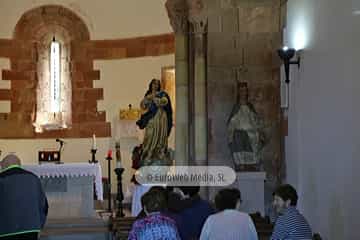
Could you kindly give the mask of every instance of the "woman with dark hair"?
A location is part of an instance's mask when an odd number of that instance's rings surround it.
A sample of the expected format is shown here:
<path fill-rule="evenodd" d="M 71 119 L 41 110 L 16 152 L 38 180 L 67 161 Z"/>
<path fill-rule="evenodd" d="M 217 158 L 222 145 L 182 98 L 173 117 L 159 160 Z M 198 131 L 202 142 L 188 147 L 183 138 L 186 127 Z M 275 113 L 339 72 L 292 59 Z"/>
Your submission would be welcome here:
<path fill-rule="evenodd" d="M 234 189 L 226 189 L 220 190 L 217 194 L 215 198 L 215 204 L 219 212 L 208 217 L 202 229 L 201 233 L 200 240 L 221 240 L 225 239 L 254 240 L 258 240 L 257 233 L 253 222 L 249 215 L 245 213 L 238 211 L 240 205 L 241 199 L 241 195 L 238 189 L 232 188 Z"/>
<path fill-rule="evenodd" d="M 169 217 L 162 213 L 166 210 L 166 189 L 159 187 L 154 187 L 143 195 L 141 199 L 141 204 L 142 202 L 144 212 L 146 216 L 135 221 L 129 234 L 128 240 L 159 240 L 163 239 L 174 240 L 180 240 L 180 236 L 176 224 L 176 222 Z"/>
<path fill-rule="evenodd" d="M 160 88 L 160 80 L 156 79 L 152 79 L 149 85 L 149 87 L 140 105 L 142 109 L 146 111 L 136 123 L 140 129 L 145 129 L 144 138 L 141 151 L 140 166 L 161 165 L 170 165 L 171 161 L 169 152 L 167 148 L 168 144 L 168 139 L 172 126 L 172 109 L 170 99 L 167 93 Z"/>

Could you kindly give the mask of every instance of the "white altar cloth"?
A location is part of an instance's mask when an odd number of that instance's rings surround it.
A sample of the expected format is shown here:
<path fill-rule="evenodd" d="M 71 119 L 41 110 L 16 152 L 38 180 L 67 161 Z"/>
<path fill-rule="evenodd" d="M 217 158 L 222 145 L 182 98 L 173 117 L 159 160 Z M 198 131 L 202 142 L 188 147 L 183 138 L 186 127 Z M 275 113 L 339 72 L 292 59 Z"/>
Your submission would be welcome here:
<path fill-rule="evenodd" d="M 23 168 L 33 173 L 39 177 L 74 177 L 89 176 L 93 176 L 94 178 L 96 195 L 98 200 L 103 200 L 102 174 L 101 167 L 99 163 L 94 164 L 84 163 L 67 163 L 65 164 L 52 164 L 30 165 L 24 165 Z"/>
<path fill-rule="evenodd" d="M 135 217 L 140 213 L 142 209 L 141 200 L 142 195 L 144 195 L 151 187 L 151 185 L 135 185 L 134 188 L 132 200 L 131 209 L 131 215 Z"/>

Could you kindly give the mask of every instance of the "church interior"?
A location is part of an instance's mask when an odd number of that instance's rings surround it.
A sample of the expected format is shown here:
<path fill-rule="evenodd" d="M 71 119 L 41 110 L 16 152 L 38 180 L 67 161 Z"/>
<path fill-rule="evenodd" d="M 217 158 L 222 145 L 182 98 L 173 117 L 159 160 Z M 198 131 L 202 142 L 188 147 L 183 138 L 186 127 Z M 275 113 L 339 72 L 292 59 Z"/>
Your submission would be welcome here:
<path fill-rule="evenodd" d="M 360 239 L 360 233 L 356 229 L 360 211 L 355 205 L 360 202 L 360 193 L 355 185 L 360 181 L 360 131 L 356 130 L 360 121 L 360 110 L 355 108 L 360 89 L 358 60 L 360 56 L 360 4 L 358 0 L 257 0 L 116 0 L 98 1 L 76 0 L 30 0 L 22 1 L 0 0 L 0 160 L 9 154 L 16 154 L 25 169 L 44 172 L 42 177 L 49 203 L 48 222 L 40 236 L 41 240 L 82 239 L 126 239 L 135 215 L 131 213 L 135 201 L 141 202 L 136 195 L 145 193 L 134 182 L 136 146 L 146 146 L 148 128 L 140 129 L 138 121 L 144 114 L 148 92 L 152 89 L 153 79 L 158 79 L 166 97 L 167 129 L 165 154 L 175 166 L 229 166 L 237 177 L 231 186 L 239 189 L 243 200 L 243 211 L 256 215 L 255 224 L 261 240 L 270 238 L 272 226 L 256 222 L 271 217 L 273 192 L 278 185 L 288 183 L 295 187 L 299 197 L 297 208 L 306 218 L 314 233 L 319 233 L 325 240 Z M 212 201 L 221 187 L 205 185 L 200 191 L 202 198 Z M 61 171 L 70 171 L 65 180 L 55 180 L 67 175 Z"/>

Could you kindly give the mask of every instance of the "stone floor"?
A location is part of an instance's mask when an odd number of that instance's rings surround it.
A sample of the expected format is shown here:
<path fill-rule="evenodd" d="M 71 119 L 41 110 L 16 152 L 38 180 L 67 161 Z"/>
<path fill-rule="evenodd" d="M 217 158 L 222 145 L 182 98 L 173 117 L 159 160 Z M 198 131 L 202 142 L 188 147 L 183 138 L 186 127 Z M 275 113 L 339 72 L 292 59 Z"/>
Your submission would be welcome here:
<path fill-rule="evenodd" d="M 68 218 L 66 219 L 49 219 L 46 224 L 40 236 L 40 240 L 96 240 L 107 240 L 111 239 L 111 235 L 108 229 L 108 220 L 103 219 L 99 218 Z"/>
<path fill-rule="evenodd" d="M 95 217 L 89 218 L 72 218 L 48 219 L 44 228 L 40 235 L 40 240 L 108 240 L 112 239 L 112 236 L 108 229 L 110 213 L 106 211 L 108 204 L 106 199 L 103 201 L 95 201 L 94 204 L 96 211 Z M 129 204 L 124 204 L 124 212 L 126 216 L 131 216 L 130 206 Z"/>
<path fill-rule="evenodd" d="M 94 203 L 95 211 L 94 217 L 80 218 L 74 218 L 70 217 L 62 218 L 48 218 L 44 228 L 40 235 L 40 240 L 103 240 L 107 240 L 112 239 L 109 230 L 109 220 L 110 213 L 106 212 L 105 207 L 107 205 L 107 201 L 96 201 L 95 199 Z"/>

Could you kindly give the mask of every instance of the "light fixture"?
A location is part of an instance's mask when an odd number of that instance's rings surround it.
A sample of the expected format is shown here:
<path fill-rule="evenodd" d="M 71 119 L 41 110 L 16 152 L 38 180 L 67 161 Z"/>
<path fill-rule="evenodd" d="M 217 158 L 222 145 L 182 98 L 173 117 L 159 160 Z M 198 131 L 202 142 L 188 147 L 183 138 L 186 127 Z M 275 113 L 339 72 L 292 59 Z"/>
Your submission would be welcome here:
<path fill-rule="evenodd" d="M 285 76 L 285 83 L 289 84 L 288 83 L 290 82 L 289 77 L 289 68 L 291 64 L 295 64 L 299 66 L 297 67 L 300 67 L 300 56 L 297 56 L 297 60 L 295 61 L 291 61 L 291 59 L 295 56 L 296 52 L 297 51 L 293 48 L 289 48 L 285 46 L 277 51 L 279 56 L 283 61 L 284 62 Z"/>

